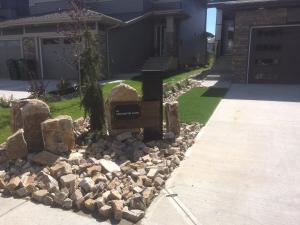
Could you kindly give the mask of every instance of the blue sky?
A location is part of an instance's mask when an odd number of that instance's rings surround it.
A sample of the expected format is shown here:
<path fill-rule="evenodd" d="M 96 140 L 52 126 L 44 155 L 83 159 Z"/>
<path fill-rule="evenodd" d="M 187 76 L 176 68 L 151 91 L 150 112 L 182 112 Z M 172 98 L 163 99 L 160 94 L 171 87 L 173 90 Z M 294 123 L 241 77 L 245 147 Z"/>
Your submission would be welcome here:
<path fill-rule="evenodd" d="M 215 34 L 215 30 L 216 18 L 216 9 L 214 8 L 210 8 L 209 10 L 208 8 L 207 15 L 207 31 L 211 33 Z"/>

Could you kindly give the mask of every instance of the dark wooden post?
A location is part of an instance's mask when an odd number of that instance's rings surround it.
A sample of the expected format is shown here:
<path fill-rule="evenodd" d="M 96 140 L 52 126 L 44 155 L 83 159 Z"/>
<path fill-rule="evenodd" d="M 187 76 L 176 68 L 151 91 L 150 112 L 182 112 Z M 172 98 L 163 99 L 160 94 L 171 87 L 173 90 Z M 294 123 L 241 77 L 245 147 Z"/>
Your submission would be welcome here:
<path fill-rule="evenodd" d="M 160 106 L 157 110 L 153 111 L 153 113 L 157 114 L 156 116 L 159 120 L 159 125 L 151 127 L 148 127 L 144 128 L 144 140 L 147 141 L 157 140 L 162 139 L 163 135 L 163 72 L 159 71 L 144 71 L 143 74 L 143 83 L 142 87 L 143 91 L 143 101 L 147 102 L 148 101 L 158 101 Z"/>

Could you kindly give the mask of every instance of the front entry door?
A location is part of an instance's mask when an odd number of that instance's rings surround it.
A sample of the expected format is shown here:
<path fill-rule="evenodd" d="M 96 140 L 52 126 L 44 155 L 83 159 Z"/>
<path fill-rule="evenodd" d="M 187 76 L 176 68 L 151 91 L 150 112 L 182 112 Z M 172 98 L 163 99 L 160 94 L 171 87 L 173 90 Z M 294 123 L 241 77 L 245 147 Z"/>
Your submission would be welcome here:
<path fill-rule="evenodd" d="M 167 27 L 163 24 L 157 24 L 156 26 L 155 24 L 155 29 L 154 31 L 155 35 L 154 42 L 155 52 L 155 56 L 162 56 L 164 55 L 165 43 L 166 34 L 165 36 L 166 28 Z"/>

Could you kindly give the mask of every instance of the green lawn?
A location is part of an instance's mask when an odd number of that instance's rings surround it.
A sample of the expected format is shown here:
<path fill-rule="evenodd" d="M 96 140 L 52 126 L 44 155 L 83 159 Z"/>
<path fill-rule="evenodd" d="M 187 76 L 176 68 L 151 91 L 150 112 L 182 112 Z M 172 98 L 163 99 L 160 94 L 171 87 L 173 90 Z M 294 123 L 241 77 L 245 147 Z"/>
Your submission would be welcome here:
<path fill-rule="evenodd" d="M 182 122 L 198 122 L 206 124 L 210 117 L 221 100 L 225 95 L 228 89 L 220 88 L 194 88 L 185 94 L 179 97 L 179 110 L 180 118 Z"/>
<path fill-rule="evenodd" d="M 0 144 L 3 143 L 10 134 L 10 129 L 9 125 L 10 117 L 10 109 L 6 108 L 4 108 L 0 107 Z"/>
<path fill-rule="evenodd" d="M 74 97 L 76 98 L 61 100 L 63 101 L 49 103 L 51 111 L 52 117 L 55 117 L 59 115 L 70 115 L 74 120 L 79 118 L 79 117 L 83 116 L 83 111 L 80 107 L 80 97 Z M 4 142 L 10 134 L 9 123 L 9 109 L 3 108 L 0 107 L 0 143 Z M 210 67 L 202 67 L 200 68 L 194 69 L 187 72 L 180 72 L 169 77 L 164 79 L 164 83 L 172 84 L 188 78 L 189 77 L 195 74 L 197 74 Z M 138 80 L 127 80 L 123 82 L 131 86 L 136 89 L 139 95 L 142 95 L 142 82 Z M 111 83 L 103 85 L 103 94 L 105 99 L 106 99 L 111 90 L 120 83 Z M 188 107 L 188 109 L 192 107 Z"/>

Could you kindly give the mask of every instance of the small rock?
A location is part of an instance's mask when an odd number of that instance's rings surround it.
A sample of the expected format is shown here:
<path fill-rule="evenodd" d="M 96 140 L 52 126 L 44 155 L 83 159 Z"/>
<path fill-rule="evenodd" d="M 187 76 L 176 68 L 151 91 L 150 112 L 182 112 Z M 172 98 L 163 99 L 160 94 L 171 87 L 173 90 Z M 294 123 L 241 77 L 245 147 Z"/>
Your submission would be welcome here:
<path fill-rule="evenodd" d="M 59 158 L 60 157 L 52 153 L 46 151 L 42 151 L 44 152 L 41 152 L 37 154 L 32 158 L 33 162 L 34 162 L 43 166 L 49 166 L 54 164 Z"/>
<path fill-rule="evenodd" d="M 133 188 L 134 193 L 141 193 L 143 190 L 141 187 L 137 186 Z"/>
<path fill-rule="evenodd" d="M 147 204 L 145 205 L 149 206 L 154 197 L 155 191 L 154 193 L 154 188 L 152 187 L 147 187 L 147 189 L 146 187 L 142 193 L 143 199 L 143 201 Z"/>
<path fill-rule="evenodd" d="M 23 129 L 21 129 L 7 139 L 6 146 L 6 152 L 9 159 L 15 159 L 22 158 L 26 157 L 28 153 L 27 146 L 27 142 L 26 142 L 24 137 L 24 133 Z"/>
<path fill-rule="evenodd" d="M 49 191 L 50 192 L 54 192 L 59 190 L 59 186 L 57 180 L 51 176 L 43 172 L 41 176 L 38 177 L 38 180 L 43 184 L 43 188 Z"/>
<path fill-rule="evenodd" d="M 116 136 L 116 139 L 121 142 L 126 141 L 124 140 L 128 139 L 132 137 L 132 133 L 130 132 L 125 132 L 123 133 L 122 133 Z"/>
<path fill-rule="evenodd" d="M 142 198 L 141 194 L 136 194 L 130 199 L 129 204 L 132 209 L 137 209 L 145 211 L 147 207 L 144 201 L 143 200 L 143 196 Z"/>
<path fill-rule="evenodd" d="M 120 172 L 121 170 L 119 166 L 115 163 L 109 160 L 102 159 L 100 160 L 100 164 L 107 172 L 111 173 L 116 172 Z"/>
<path fill-rule="evenodd" d="M 123 218 L 131 222 L 136 223 L 142 219 L 144 217 L 145 213 L 144 211 L 135 209 L 129 210 L 127 209 L 129 208 L 124 208 L 122 216 L 123 216 Z"/>
<path fill-rule="evenodd" d="M 63 191 L 59 191 L 55 192 L 53 201 L 60 206 L 62 206 L 64 202 L 64 200 L 68 197 L 68 193 L 67 193 Z"/>
<path fill-rule="evenodd" d="M 110 193 L 109 198 L 111 200 L 121 200 L 122 199 L 122 195 L 116 190 L 112 190 Z"/>
<path fill-rule="evenodd" d="M 154 185 L 157 187 L 162 187 L 164 185 L 165 181 L 160 177 L 156 177 L 154 180 Z"/>
<path fill-rule="evenodd" d="M 87 174 L 90 176 L 92 176 L 99 172 L 101 172 L 102 167 L 99 165 L 95 165 L 93 166 L 92 166 L 88 168 L 87 169 Z"/>
<path fill-rule="evenodd" d="M 60 161 L 50 168 L 50 171 L 53 176 L 58 178 L 66 174 L 70 174 L 72 173 L 72 169 L 71 165 L 64 161 Z"/>
<path fill-rule="evenodd" d="M 97 206 L 98 209 L 105 205 L 105 201 L 103 197 L 100 197 L 96 199 L 95 202 Z"/>
<path fill-rule="evenodd" d="M 66 187 L 70 187 L 70 185 L 76 181 L 77 177 L 75 174 L 67 174 L 69 175 L 65 175 L 61 177 L 60 176 L 60 181 L 63 186 Z"/>
<path fill-rule="evenodd" d="M 82 202 L 83 204 L 84 198 L 82 192 L 78 189 L 76 190 L 75 191 L 71 196 L 70 199 L 73 200 L 73 201 L 79 210 L 81 207 Z"/>
<path fill-rule="evenodd" d="M 11 191 L 15 190 L 19 185 L 20 185 L 21 181 L 19 177 L 15 177 L 13 178 L 8 182 L 6 186 L 6 190 Z"/>
<path fill-rule="evenodd" d="M 30 195 L 30 193 L 27 189 L 26 187 L 23 187 L 17 190 L 16 191 L 16 195 L 21 198 L 25 197 L 29 195 Z"/>
<path fill-rule="evenodd" d="M 95 184 L 93 180 L 89 177 L 85 177 L 87 178 L 82 179 L 80 183 L 79 184 L 80 187 L 86 192 L 88 192 L 92 191 L 93 187 L 94 189 Z"/>
<path fill-rule="evenodd" d="M 84 158 L 82 153 L 76 152 L 72 152 L 69 156 L 68 161 L 72 164 L 74 164 L 79 165 L 81 161 Z"/>
<path fill-rule="evenodd" d="M 96 201 L 93 199 L 87 199 L 84 203 L 85 208 L 89 210 L 91 212 L 93 212 L 95 210 L 96 206 Z"/>
<path fill-rule="evenodd" d="M 32 194 L 32 198 L 38 202 L 42 203 L 43 202 L 43 198 L 49 194 L 50 193 L 46 190 L 42 190 L 44 189 L 40 190 L 39 190 L 35 192 Z"/>
<path fill-rule="evenodd" d="M 113 202 L 112 200 L 112 205 L 114 217 L 115 220 L 120 221 L 122 218 L 122 213 L 124 205 L 124 202 L 121 200 L 114 200 Z"/>
<path fill-rule="evenodd" d="M 62 208 L 68 210 L 72 209 L 73 203 L 73 201 L 69 198 L 67 198 L 63 201 Z"/>
<path fill-rule="evenodd" d="M 0 189 L 6 189 L 6 184 L 3 178 L 0 178 Z"/>
<path fill-rule="evenodd" d="M 103 206 L 99 209 L 98 210 L 99 214 L 103 217 L 105 218 L 109 218 L 111 216 L 112 212 L 112 207 L 108 205 L 105 205 Z"/>
<path fill-rule="evenodd" d="M 158 171 L 158 169 L 156 168 L 151 168 L 148 173 L 147 176 L 148 177 L 152 179 L 157 175 Z"/>
<path fill-rule="evenodd" d="M 44 196 L 42 200 L 42 202 L 43 204 L 48 206 L 52 206 L 54 202 L 54 200 L 52 196 L 48 194 L 49 195 Z"/>

